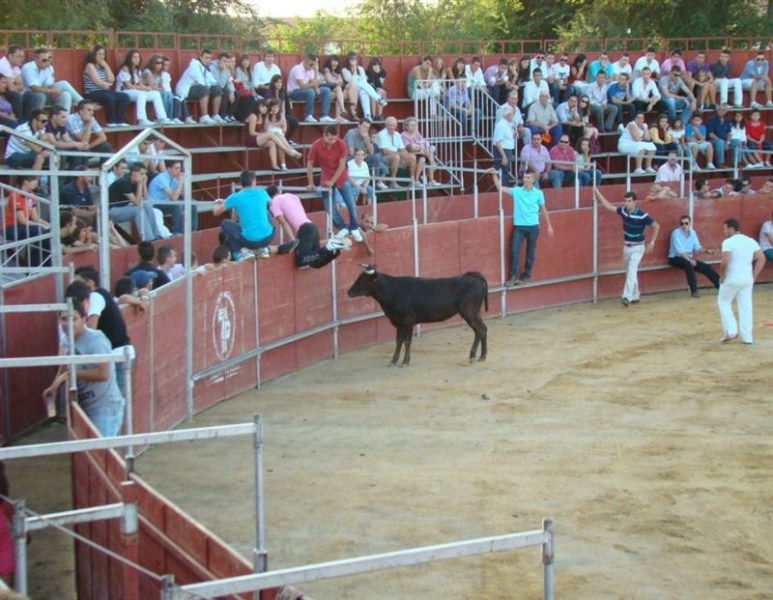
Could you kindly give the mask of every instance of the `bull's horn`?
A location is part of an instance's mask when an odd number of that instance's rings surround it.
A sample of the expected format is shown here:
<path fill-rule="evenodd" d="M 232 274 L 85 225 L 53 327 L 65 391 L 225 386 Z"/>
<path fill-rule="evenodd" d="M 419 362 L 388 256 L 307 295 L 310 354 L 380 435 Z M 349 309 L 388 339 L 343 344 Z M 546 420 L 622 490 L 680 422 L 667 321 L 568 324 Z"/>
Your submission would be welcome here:
<path fill-rule="evenodd" d="M 360 265 L 363 269 L 366 274 L 371 275 L 375 275 L 376 273 L 376 265 L 370 265 L 362 263 L 359 263 Z"/>

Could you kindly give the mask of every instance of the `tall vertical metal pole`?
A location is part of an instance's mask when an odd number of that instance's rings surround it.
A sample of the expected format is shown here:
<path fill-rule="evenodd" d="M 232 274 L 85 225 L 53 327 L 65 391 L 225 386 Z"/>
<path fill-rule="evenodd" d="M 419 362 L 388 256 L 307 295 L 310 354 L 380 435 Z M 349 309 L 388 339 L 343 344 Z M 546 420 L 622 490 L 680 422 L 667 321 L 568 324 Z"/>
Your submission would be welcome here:
<path fill-rule="evenodd" d="M 500 281 L 504 282 L 506 279 L 506 261 L 505 257 L 506 253 L 505 226 L 505 216 L 503 204 L 503 192 L 499 188 L 498 195 L 499 234 L 500 246 Z M 505 318 L 507 314 L 507 309 L 506 302 L 507 290 L 503 289 L 501 296 L 501 314 L 502 318 Z"/>
<path fill-rule="evenodd" d="M 98 209 L 100 242 L 99 245 L 99 270 L 102 287 L 107 290 L 111 289 L 110 280 L 110 253 L 111 251 L 109 239 L 109 211 L 107 173 L 103 164 L 100 170 L 99 180 L 100 192 L 100 197 Z"/>
<path fill-rule="evenodd" d="M 264 513 L 263 506 L 264 498 L 262 472 L 262 420 L 260 415 L 254 415 L 255 430 L 253 442 L 254 448 L 255 503 L 256 535 L 255 548 L 253 552 L 254 568 L 255 572 L 262 573 L 268 571 L 268 558 L 265 543 Z"/>
<path fill-rule="evenodd" d="M 479 196 L 478 175 L 477 158 L 473 164 L 473 219 L 478 219 L 479 213 Z"/>
<path fill-rule="evenodd" d="M 554 588 L 554 576 L 553 572 L 554 558 L 553 529 L 553 524 L 552 519 L 543 519 L 543 532 L 547 535 L 547 539 L 542 548 L 542 559 L 544 567 L 544 600 L 553 600 Z"/>
<path fill-rule="evenodd" d="M 27 527 L 25 513 L 25 502 L 21 500 L 14 503 L 14 512 L 12 522 L 14 545 L 14 550 L 16 567 L 15 576 L 15 587 L 17 592 L 21 594 L 26 595 L 28 591 L 27 580 L 27 557 L 26 553 L 27 539 Z"/>
<path fill-rule="evenodd" d="M 133 435 L 133 405 L 132 398 L 133 394 L 132 387 L 132 364 L 130 358 L 130 352 L 127 345 L 123 347 L 123 371 L 125 380 L 126 420 L 126 435 Z M 133 446 L 128 446 L 125 457 L 127 476 L 134 471 L 134 460 L 135 458 Z"/>
<path fill-rule="evenodd" d="M 594 304 L 598 302 L 598 205 L 596 199 L 597 181 L 594 175 L 593 180 L 592 199 L 592 203 L 591 207 L 592 211 L 592 271 L 593 275 L 592 282 L 592 296 Z M 594 173 L 596 168 L 596 163 L 594 160 L 593 165 Z"/>
<path fill-rule="evenodd" d="M 186 267 L 186 317 L 185 380 L 185 397 L 188 421 L 192 419 L 194 414 L 194 403 L 193 356 L 194 349 L 193 334 L 193 280 L 191 256 L 192 248 L 191 213 L 192 177 L 192 160 L 190 155 L 184 158 L 184 167 L 186 175 L 183 180 L 184 192 L 184 263 Z"/>

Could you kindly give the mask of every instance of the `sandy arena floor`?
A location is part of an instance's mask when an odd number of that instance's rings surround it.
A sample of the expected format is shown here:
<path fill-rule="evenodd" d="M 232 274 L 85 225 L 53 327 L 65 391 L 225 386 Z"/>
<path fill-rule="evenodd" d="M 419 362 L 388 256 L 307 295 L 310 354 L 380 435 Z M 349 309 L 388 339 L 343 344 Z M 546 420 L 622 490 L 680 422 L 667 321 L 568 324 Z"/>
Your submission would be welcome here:
<path fill-rule="evenodd" d="M 538 528 L 544 516 L 554 518 L 556 537 L 556 599 L 773 599 L 773 327 L 773 285 L 755 289 L 755 346 L 721 345 L 715 293 L 691 300 L 685 292 L 645 296 L 641 304 L 625 309 L 616 301 L 546 310 L 489 322 L 489 360 L 472 366 L 465 361 L 473 333 L 465 326 L 428 333 L 414 341 L 412 367 L 389 368 L 391 342 L 318 364 L 222 404 L 197 417 L 192 426 L 245 422 L 255 413 L 263 414 L 267 543 L 272 569 Z M 248 557 L 254 542 L 252 452 L 249 438 L 156 447 L 138 459 L 138 473 Z M 478 598 L 541 599 L 542 572 L 539 548 L 308 584 L 302 587 L 315 600 L 361 599 Z M 67 598 L 39 568 L 49 563 L 44 543 L 31 546 L 32 598 Z M 33 503 L 35 481 L 17 463 L 11 473 L 14 494 Z"/>

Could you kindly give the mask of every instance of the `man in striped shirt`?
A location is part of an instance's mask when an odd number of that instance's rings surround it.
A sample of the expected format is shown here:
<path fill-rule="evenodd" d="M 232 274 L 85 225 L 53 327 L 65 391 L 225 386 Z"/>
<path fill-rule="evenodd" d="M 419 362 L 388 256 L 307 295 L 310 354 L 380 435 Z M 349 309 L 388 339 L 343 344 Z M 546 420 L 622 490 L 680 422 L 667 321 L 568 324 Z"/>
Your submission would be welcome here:
<path fill-rule="evenodd" d="M 626 307 L 631 303 L 639 303 L 640 293 L 638 283 L 638 266 L 645 253 L 653 249 L 659 233 L 660 226 L 649 214 L 640 210 L 635 204 L 637 197 L 635 192 L 629 191 L 625 193 L 622 207 L 614 207 L 597 188 L 594 195 L 606 209 L 620 215 L 623 223 L 623 231 L 624 245 L 623 252 L 626 263 L 626 280 L 622 297 L 622 304 Z M 645 236 L 644 231 L 647 226 L 652 227 L 653 233 L 650 243 L 645 243 Z"/>

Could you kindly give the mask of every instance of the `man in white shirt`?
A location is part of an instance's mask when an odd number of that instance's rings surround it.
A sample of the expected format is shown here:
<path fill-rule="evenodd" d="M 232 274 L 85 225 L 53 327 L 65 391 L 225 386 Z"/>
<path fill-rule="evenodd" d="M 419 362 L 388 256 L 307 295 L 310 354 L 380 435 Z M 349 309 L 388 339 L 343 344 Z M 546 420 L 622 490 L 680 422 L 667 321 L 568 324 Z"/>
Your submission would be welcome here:
<path fill-rule="evenodd" d="M 654 47 L 648 47 L 644 55 L 637 60 L 633 68 L 633 75 L 636 80 L 643 75 L 641 72 L 645 67 L 649 69 L 651 76 L 655 78 L 659 78 L 660 68 L 659 62 L 655 58 L 655 51 Z"/>
<path fill-rule="evenodd" d="M 511 179 L 511 170 L 513 165 L 515 153 L 515 141 L 513 121 L 514 117 L 514 109 L 507 104 L 502 110 L 502 119 L 497 122 L 492 138 L 494 161 L 494 168 L 500 171 L 502 183 L 505 187 L 509 187 Z"/>
<path fill-rule="evenodd" d="M 5 161 L 8 167 L 13 168 L 40 170 L 51 153 L 42 147 L 16 136 L 9 136 L 5 152 Z M 43 138 L 49 117 L 44 111 L 37 109 L 30 113 L 29 121 L 18 126 L 15 130 L 19 133 L 37 139 Z"/>
<path fill-rule="evenodd" d="M 618 111 L 617 105 L 608 102 L 607 94 L 608 90 L 607 78 L 604 71 L 600 70 L 595 76 L 595 82 L 587 87 L 585 91 L 589 98 L 590 102 L 590 109 L 599 128 L 602 133 L 610 131 L 614 129 Z"/>
<path fill-rule="evenodd" d="M 628 53 L 624 53 L 619 60 L 612 64 L 612 78 L 617 81 L 621 73 L 627 73 L 629 81 L 633 79 L 632 73 L 633 73 L 632 67 L 630 63 L 630 58 Z"/>
<path fill-rule="evenodd" d="M 753 342 L 752 329 L 753 320 L 752 293 L 754 282 L 766 264 L 766 258 L 757 241 L 740 233 L 740 223 L 732 218 L 723 222 L 723 230 L 725 239 L 722 243 L 722 260 L 720 272 L 720 286 L 717 302 L 723 329 L 723 336 L 720 341 L 726 343 L 740 336 L 743 343 L 750 346 Z M 736 301 L 738 312 L 738 324 L 733 313 L 732 300 Z"/>
<path fill-rule="evenodd" d="M 655 181 L 657 183 L 663 183 L 680 182 L 683 177 L 683 170 L 677 159 L 677 152 L 669 152 L 667 162 L 660 166 L 657 173 Z"/>
<path fill-rule="evenodd" d="M 641 76 L 634 81 L 632 85 L 632 94 L 636 110 L 640 112 L 650 112 L 654 110 L 658 112 L 665 112 L 668 110 L 666 105 L 662 102 L 660 93 L 649 68 L 645 66 L 641 71 Z"/>
<path fill-rule="evenodd" d="M 561 53 L 558 61 L 553 63 L 550 67 L 548 74 L 549 79 L 552 79 L 554 85 L 551 93 L 554 105 L 557 105 L 567 99 L 568 81 L 570 73 L 570 66 L 568 60 L 568 55 L 565 53 Z"/>
<path fill-rule="evenodd" d="M 256 90 L 260 95 L 265 97 L 268 90 L 271 79 L 276 75 L 281 76 L 280 68 L 275 64 L 276 56 L 274 50 L 267 50 L 264 54 L 264 60 L 259 62 L 254 65 L 252 73 L 252 81 Z"/>
<path fill-rule="evenodd" d="M 42 95 L 39 96 L 37 104 L 28 102 L 29 106 L 25 107 L 23 103 L 24 95 L 24 84 L 21 75 L 21 66 L 24 61 L 24 52 L 23 48 L 17 45 L 9 45 L 7 55 L 0 59 L 0 76 L 6 77 L 7 83 L 7 89 L 5 93 L 5 97 L 12 105 L 14 114 L 17 120 L 22 120 L 32 109 L 42 109 L 44 105 L 45 99 Z"/>
<path fill-rule="evenodd" d="M 79 103 L 84 98 L 66 81 L 55 81 L 54 70 L 52 63 L 53 56 L 51 50 L 44 48 L 37 48 L 34 53 L 34 59 L 21 67 L 21 75 L 25 87 L 25 91 L 43 95 L 44 101 L 49 100 L 51 104 L 60 106 L 69 112 L 73 103 Z M 39 102 L 39 98 L 30 98 L 30 102 Z"/>
<path fill-rule="evenodd" d="M 531 80 L 526 82 L 523 89 L 523 104 L 524 110 L 528 111 L 528 107 L 533 103 L 538 100 L 542 93 L 548 94 L 548 97 L 550 97 L 549 87 L 543 76 L 542 70 L 538 68 L 533 71 Z"/>
<path fill-rule="evenodd" d="M 396 183 L 397 172 L 401 164 L 408 168 L 412 179 L 417 180 L 417 156 L 407 151 L 401 136 L 397 131 L 397 119 L 394 117 L 388 117 L 385 122 L 385 128 L 378 134 L 376 143 L 390 168 L 391 183 L 388 187 L 395 188 L 401 187 Z"/>
<path fill-rule="evenodd" d="M 508 93 L 507 102 L 501 105 L 497 112 L 495 121 L 498 123 L 503 117 L 503 112 L 506 107 L 512 108 L 514 117 L 511 123 L 514 130 L 515 135 L 522 140 L 523 145 L 529 145 L 531 138 L 531 130 L 524 125 L 524 120 L 521 112 L 518 106 L 518 89 L 513 89 Z"/>
<path fill-rule="evenodd" d="M 231 53 L 220 53 L 217 61 L 213 61 L 210 66 L 210 70 L 219 87 L 223 90 L 221 97 L 221 106 L 218 114 L 221 120 L 229 123 L 237 121 L 234 115 L 238 109 L 238 99 L 233 82 L 233 75 L 235 68 L 235 55 Z"/>
<path fill-rule="evenodd" d="M 208 125 L 226 122 L 219 115 L 220 108 L 222 100 L 223 90 L 217 83 L 209 68 L 212 62 L 212 51 L 203 48 L 198 58 L 193 58 L 177 83 L 175 90 L 177 95 L 184 101 L 199 101 L 200 116 L 199 123 Z M 210 107 L 211 98 L 211 117 L 209 113 Z"/>
<path fill-rule="evenodd" d="M 486 84 L 483 71 L 481 65 L 481 59 L 479 56 L 475 56 L 471 59 L 471 63 L 465 67 L 466 86 L 469 88 L 486 89 Z"/>
<path fill-rule="evenodd" d="M 540 69 L 544 78 L 547 76 L 548 67 L 547 63 L 545 59 L 545 51 L 538 51 L 533 59 L 530 60 L 529 71 L 530 69 L 530 79 L 534 79 L 534 73 L 535 69 Z"/>

